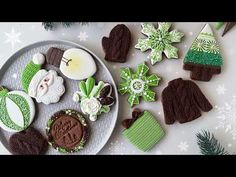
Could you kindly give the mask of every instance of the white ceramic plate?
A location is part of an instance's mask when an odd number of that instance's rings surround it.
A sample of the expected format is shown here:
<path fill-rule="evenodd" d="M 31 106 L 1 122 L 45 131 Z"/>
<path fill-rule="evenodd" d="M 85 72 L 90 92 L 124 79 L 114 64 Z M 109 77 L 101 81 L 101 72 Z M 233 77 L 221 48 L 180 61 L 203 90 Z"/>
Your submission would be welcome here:
<path fill-rule="evenodd" d="M 21 74 L 24 68 L 29 61 L 32 60 L 32 57 L 35 53 L 40 52 L 45 54 L 47 50 L 51 47 L 56 47 L 64 50 L 71 48 L 81 48 L 85 50 L 90 53 L 93 57 L 96 63 L 98 70 L 94 76 L 97 81 L 102 80 L 110 83 L 113 87 L 113 93 L 116 99 L 115 103 L 112 107 L 109 113 L 100 115 L 96 122 L 91 122 L 87 117 L 87 121 L 89 124 L 91 133 L 89 139 L 86 144 L 83 150 L 77 153 L 72 154 L 97 154 L 101 150 L 108 140 L 112 133 L 115 126 L 118 114 L 118 95 L 115 83 L 109 71 L 105 65 L 94 53 L 87 49 L 75 43 L 70 42 L 66 41 L 42 41 L 30 45 L 18 51 L 10 57 L 0 70 L 0 85 L 4 86 L 10 90 L 22 90 L 21 81 Z M 80 111 L 78 103 L 73 102 L 72 97 L 74 92 L 78 90 L 78 81 L 74 81 L 66 78 L 59 70 L 59 69 L 52 66 L 45 66 L 46 69 L 53 69 L 57 71 L 59 75 L 63 77 L 65 82 L 66 90 L 65 94 L 58 103 L 49 105 L 47 106 L 41 103 L 39 104 L 35 102 L 37 112 L 32 126 L 38 129 L 46 136 L 45 128 L 48 119 L 56 112 L 62 109 L 67 109 L 65 108 L 74 109 Z M 8 140 L 11 135 L 12 134 L 0 129 L 0 139 L 4 146 L 10 151 L 8 144 Z M 54 150 L 51 146 L 46 154 L 62 154 Z"/>

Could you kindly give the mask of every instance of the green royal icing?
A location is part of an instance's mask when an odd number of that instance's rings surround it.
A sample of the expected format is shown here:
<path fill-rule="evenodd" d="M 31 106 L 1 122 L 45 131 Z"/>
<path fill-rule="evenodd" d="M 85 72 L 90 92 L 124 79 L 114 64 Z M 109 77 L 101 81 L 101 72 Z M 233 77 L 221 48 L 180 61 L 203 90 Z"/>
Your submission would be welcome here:
<path fill-rule="evenodd" d="M 178 50 L 176 47 L 172 46 L 172 43 L 176 43 L 181 41 L 181 39 L 184 35 L 183 33 L 179 32 L 176 30 L 169 32 L 170 26 L 171 28 L 171 23 L 159 23 L 158 29 L 155 28 L 154 25 L 148 23 L 144 23 L 143 25 L 142 23 L 142 33 L 146 35 L 148 39 L 140 39 L 138 40 L 138 44 L 135 45 L 135 48 L 139 49 L 143 52 L 149 49 L 151 49 L 151 54 L 147 57 L 151 60 L 151 64 L 153 65 L 158 62 L 162 61 L 162 53 L 164 53 L 165 54 L 167 58 L 178 58 Z"/>
<path fill-rule="evenodd" d="M 4 125 L 11 129 L 19 131 L 23 130 L 28 126 L 30 118 L 30 109 L 28 104 L 25 98 L 19 95 L 13 94 L 1 94 L 0 102 L 0 106 L 1 118 L 0 118 Z M 24 126 L 22 127 L 13 122 L 10 117 L 8 113 L 8 111 L 6 107 L 6 99 L 8 98 L 16 104 L 19 108 L 23 116 Z"/>
<path fill-rule="evenodd" d="M 154 92 L 149 88 L 154 86 L 158 86 L 160 79 L 157 75 L 153 74 L 149 76 L 147 76 L 147 74 L 149 70 L 148 66 L 144 64 L 139 64 L 137 69 L 135 73 L 131 72 L 130 68 L 122 68 L 121 71 L 120 75 L 121 77 L 125 82 L 120 83 L 118 87 L 118 89 L 119 93 L 123 95 L 127 93 L 131 95 L 128 97 L 128 101 L 131 107 L 136 104 L 139 104 L 139 97 L 144 97 L 142 98 L 146 101 L 155 101 L 155 92 Z"/>
<path fill-rule="evenodd" d="M 201 32 L 198 37 L 194 40 L 191 47 L 187 53 L 184 60 L 184 63 L 190 63 L 206 65 L 213 66 L 222 66 L 223 64 L 223 59 L 220 53 L 220 49 L 218 44 L 215 39 L 213 33 L 209 33 Z"/>

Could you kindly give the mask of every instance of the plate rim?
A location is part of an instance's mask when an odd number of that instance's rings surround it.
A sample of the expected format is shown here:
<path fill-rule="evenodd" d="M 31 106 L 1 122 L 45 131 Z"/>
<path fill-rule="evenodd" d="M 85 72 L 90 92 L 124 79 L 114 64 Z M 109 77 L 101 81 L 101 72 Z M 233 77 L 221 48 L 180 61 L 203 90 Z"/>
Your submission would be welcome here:
<path fill-rule="evenodd" d="M 67 40 L 60 40 L 55 39 L 57 40 L 47 40 L 37 41 L 33 43 L 27 45 L 19 49 L 10 56 L 3 64 L 0 68 L 0 74 L 5 72 L 14 61 L 17 56 L 24 54 L 27 50 L 35 48 L 38 46 L 42 45 L 46 45 L 56 43 L 75 46 L 84 50 L 85 50 L 91 54 L 103 67 L 108 72 L 111 77 L 111 81 L 114 86 L 115 87 L 113 87 L 116 98 L 116 104 L 117 108 L 115 111 L 116 118 L 114 121 L 110 131 L 109 132 L 104 142 L 101 146 L 101 148 L 93 153 L 90 153 L 95 155 L 97 154 L 102 150 L 107 143 L 111 137 L 113 133 L 117 123 L 119 111 L 119 102 L 118 91 L 113 76 L 110 71 L 109 69 L 101 59 L 96 54 L 86 47 L 75 42 L 74 42 Z M 12 154 L 11 152 L 5 143 L 4 144 L 2 140 L 3 138 L 4 137 L 0 136 L 0 141 L 1 143 L 10 154 Z M 78 153 L 74 155 L 83 155 Z M 0 129 L 0 133 L 2 131 L 1 127 Z"/>

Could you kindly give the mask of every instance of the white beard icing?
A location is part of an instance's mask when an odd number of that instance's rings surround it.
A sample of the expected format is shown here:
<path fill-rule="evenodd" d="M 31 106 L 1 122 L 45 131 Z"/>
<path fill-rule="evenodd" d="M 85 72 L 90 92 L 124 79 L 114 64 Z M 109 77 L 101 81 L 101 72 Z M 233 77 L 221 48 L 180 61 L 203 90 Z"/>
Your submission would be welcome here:
<path fill-rule="evenodd" d="M 47 105 L 53 103 L 55 103 L 59 101 L 61 96 L 64 94 L 65 90 L 65 88 L 63 82 L 63 78 L 57 75 L 56 71 L 50 70 L 48 72 L 46 76 L 50 74 L 52 78 L 53 82 L 49 84 L 46 91 L 43 92 L 45 93 L 38 92 L 37 88 L 34 88 L 35 91 L 36 89 L 35 97 L 34 97 L 38 103 L 42 103 L 41 102 Z M 45 76 L 41 78 L 41 81 L 37 84 L 40 84 L 45 77 Z M 31 90 L 30 88 L 29 90 Z"/>

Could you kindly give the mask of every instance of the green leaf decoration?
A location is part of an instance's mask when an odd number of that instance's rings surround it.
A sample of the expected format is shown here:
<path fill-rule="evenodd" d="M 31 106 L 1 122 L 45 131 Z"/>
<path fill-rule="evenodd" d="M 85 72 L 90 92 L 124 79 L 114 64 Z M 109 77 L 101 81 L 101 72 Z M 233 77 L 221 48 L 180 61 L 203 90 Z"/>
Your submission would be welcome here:
<path fill-rule="evenodd" d="M 199 147 L 202 154 L 205 155 L 227 155 L 229 154 L 225 149 L 218 141 L 214 136 L 215 135 L 211 133 L 208 131 L 204 130 L 201 132 L 197 133 L 197 143 Z"/>
<path fill-rule="evenodd" d="M 86 81 L 86 87 L 87 95 L 91 95 L 90 94 L 95 84 L 95 79 L 93 77 L 89 77 Z"/>
<path fill-rule="evenodd" d="M 89 96 L 90 97 L 97 97 L 104 86 L 104 82 L 103 81 L 99 81 L 98 85 L 93 87 L 93 88 Z"/>
<path fill-rule="evenodd" d="M 148 37 L 145 39 L 139 39 L 137 44 L 135 46 L 136 49 L 140 49 L 142 53 L 143 52 L 149 49 L 151 50 L 151 52 L 149 56 L 148 54 L 148 59 L 152 60 L 151 61 L 152 66 L 153 65 L 162 60 L 162 56 L 163 52 L 165 54 L 167 58 L 178 58 L 178 49 L 172 46 L 172 43 L 179 43 L 184 35 L 184 34 L 180 32 L 175 29 L 174 30 L 169 32 L 170 26 L 171 28 L 171 23 L 167 22 L 163 22 L 165 23 L 159 23 L 159 26 L 157 30 L 153 25 L 149 23 L 145 23 L 141 24 L 142 26 L 142 33 Z"/>
<path fill-rule="evenodd" d="M 158 75 L 153 74 L 151 76 L 147 77 L 146 82 L 147 85 L 150 86 L 158 86 L 160 79 L 160 78 L 156 76 Z"/>
<path fill-rule="evenodd" d="M 85 96 L 88 96 L 87 91 L 86 85 L 85 81 L 80 81 L 79 86 L 80 89 Z"/>
<path fill-rule="evenodd" d="M 100 111 L 100 115 L 102 113 L 108 113 L 110 111 L 110 107 L 105 105 L 103 105 Z"/>
<path fill-rule="evenodd" d="M 121 78 L 126 79 L 131 79 L 131 74 L 132 76 L 131 70 L 128 68 L 122 68 L 121 71 L 121 75 L 120 73 Z"/>

